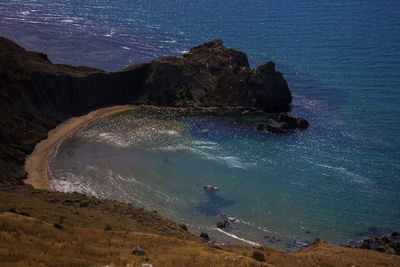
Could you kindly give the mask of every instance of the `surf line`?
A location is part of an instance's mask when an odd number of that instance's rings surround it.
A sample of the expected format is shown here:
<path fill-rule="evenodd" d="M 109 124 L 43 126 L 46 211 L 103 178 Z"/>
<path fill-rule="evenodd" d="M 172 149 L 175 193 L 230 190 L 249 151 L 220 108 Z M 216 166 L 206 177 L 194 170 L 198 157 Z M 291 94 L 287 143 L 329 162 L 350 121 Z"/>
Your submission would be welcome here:
<path fill-rule="evenodd" d="M 233 238 L 249 244 L 255 246 L 261 246 L 260 244 L 252 241 L 241 238 L 233 234 L 226 232 L 219 228 L 212 228 L 220 232 Z"/>

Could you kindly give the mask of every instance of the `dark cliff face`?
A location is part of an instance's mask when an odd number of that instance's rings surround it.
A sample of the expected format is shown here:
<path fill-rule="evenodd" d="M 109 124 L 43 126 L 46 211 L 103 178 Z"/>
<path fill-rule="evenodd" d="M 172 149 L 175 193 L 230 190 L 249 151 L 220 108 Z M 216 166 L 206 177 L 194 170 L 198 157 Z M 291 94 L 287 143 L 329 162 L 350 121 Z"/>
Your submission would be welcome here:
<path fill-rule="evenodd" d="M 147 104 L 165 106 L 209 106 L 238 105 L 278 111 L 287 109 L 292 99 L 288 86 L 281 73 L 275 71 L 275 63 L 269 62 L 254 70 L 250 69 L 246 54 L 242 52 L 224 47 L 221 40 L 215 40 L 193 48 L 181 57 L 164 57 L 148 62 L 134 65 L 114 73 L 109 73 L 96 69 L 84 67 L 75 67 L 51 63 L 45 54 L 27 51 L 10 40 L 0 37 L 0 183 L 13 184 L 21 183 L 25 176 L 24 165 L 25 158 L 33 149 L 36 143 L 46 137 L 47 131 L 69 117 L 80 115 L 100 107 L 122 104 Z"/>
<path fill-rule="evenodd" d="M 193 48 L 179 58 L 173 57 L 167 57 L 154 60 L 149 63 L 151 71 L 147 77 L 141 90 L 141 103 L 150 104 L 176 106 L 196 105 L 205 106 L 224 106 L 222 105 L 256 107 L 260 109 L 275 111 L 281 111 L 287 109 L 292 99 L 291 93 L 286 82 L 281 73 L 275 71 L 275 65 L 272 61 L 254 70 L 250 69 L 247 57 L 243 52 L 224 47 L 221 40 L 215 40 Z M 121 71 L 136 69 L 133 66 Z"/>

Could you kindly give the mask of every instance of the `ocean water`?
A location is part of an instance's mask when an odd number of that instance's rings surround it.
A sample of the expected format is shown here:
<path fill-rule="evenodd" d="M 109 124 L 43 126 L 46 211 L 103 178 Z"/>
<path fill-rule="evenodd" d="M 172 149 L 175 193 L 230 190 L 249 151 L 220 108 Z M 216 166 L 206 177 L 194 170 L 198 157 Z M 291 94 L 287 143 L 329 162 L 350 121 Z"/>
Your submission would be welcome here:
<path fill-rule="evenodd" d="M 121 114 L 91 126 L 69 139 L 62 145 L 51 166 L 57 190 L 72 190 L 95 194 L 101 197 L 115 198 L 158 211 L 179 222 L 188 224 L 191 231 L 209 231 L 217 240 L 233 242 L 239 238 L 284 249 L 296 247 L 295 240 L 303 242 L 311 241 L 316 237 L 338 244 L 359 240 L 362 236 L 382 234 L 400 229 L 400 79 L 400 2 L 396 1 L 264 1 L 109 1 L 12 0 L 0 2 L 0 34 L 10 38 L 29 49 L 46 52 L 53 62 L 89 66 L 115 71 L 128 65 L 167 55 L 179 55 L 193 46 L 215 38 L 222 38 L 225 45 L 246 52 L 253 67 L 272 59 L 284 75 L 293 93 L 292 115 L 306 117 L 311 123 L 310 130 L 284 135 L 272 135 L 255 132 L 252 123 L 238 122 L 233 118 L 194 117 L 186 118 L 143 118 L 137 114 Z M 212 227 L 221 217 L 221 213 L 239 220 L 227 233 L 220 233 Z M 219 186 L 220 190 L 213 193 L 201 189 L 206 184 Z"/>

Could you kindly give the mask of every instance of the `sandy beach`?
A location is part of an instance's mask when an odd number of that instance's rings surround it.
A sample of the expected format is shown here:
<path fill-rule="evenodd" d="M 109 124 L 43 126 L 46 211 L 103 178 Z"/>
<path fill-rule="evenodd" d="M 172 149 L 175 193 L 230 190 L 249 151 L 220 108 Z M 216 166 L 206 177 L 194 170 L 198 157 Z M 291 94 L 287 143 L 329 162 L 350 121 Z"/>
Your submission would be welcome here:
<path fill-rule="evenodd" d="M 49 131 L 48 137 L 36 145 L 34 151 L 26 158 L 25 165 L 25 169 L 29 177 L 23 182 L 30 184 L 37 189 L 45 189 L 50 190 L 48 179 L 48 161 L 58 146 L 60 144 L 78 130 L 84 127 L 90 123 L 102 118 L 128 110 L 135 109 L 135 106 L 123 105 L 122 105 L 99 109 L 91 112 L 86 115 L 78 117 L 73 117 L 60 124 L 55 128 Z"/>

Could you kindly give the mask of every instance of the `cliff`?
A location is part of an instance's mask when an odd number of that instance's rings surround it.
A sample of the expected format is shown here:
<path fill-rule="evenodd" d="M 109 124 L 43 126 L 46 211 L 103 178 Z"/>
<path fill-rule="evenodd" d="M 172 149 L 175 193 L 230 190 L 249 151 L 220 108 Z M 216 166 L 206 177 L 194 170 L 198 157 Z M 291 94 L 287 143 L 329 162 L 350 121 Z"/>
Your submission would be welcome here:
<path fill-rule="evenodd" d="M 25 157 L 33 150 L 35 143 L 46 137 L 47 131 L 69 117 L 79 115 L 101 107 L 123 104 L 146 104 L 164 106 L 243 106 L 278 111 L 287 109 L 291 101 L 291 94 L 287 84 L 281 73 L 277 72 L 272 61 L 255 69 L 251 69 L 246 55 L 242 52 L 224 47 L 221 40 L 215 40 L 193 48 L 181 57 L 167 57 L 156 59 L 150 62 L 133 65 L 117 72 L 111 73 L 96 69 L 84 67 L 75 67 L 51 63 L 45 54 L 27 51 L 10 40 L 0 37 L 0 183 L 19 184 L 26 174 L 23 169 Z"/>
<path fill-rule="evenodd" d="M 0 265 L 7 266 L 181 266 L 367 266 L 398 266 L 398 256 L 352 248 L 341 248 L 321 242 L 295 253 L 285 253 L 264 247 L 238 246 L 221 246 L 211 243 L 188 232 L 186 226 L 177 224 L 158 214 L 115 201 L 97 199 L 75 193 L 67 194 L 35 189 L 23 183 L 25 158 L 33 149 L 35 144 L 46 137 L 48 131 L 65 119 L 105 106 L 137 103 L 176 106 L 194 105 L 198 106 L 239 105 L 278 111 L 287 108 L 291 101 L 291 94 L 282 75 L 274 70 L 274 64 L 270 62 L 254 70 L 250 69 L 246 55 L 241 52 L 223 47 L 219 39 L 194 48 L 180 58 L 168 57 L 132 66 L 115 73 L 109 73 L 96 69 L 52 64 L 43 53 L 28 52 L 8 39 L 0 37 Z"/>

